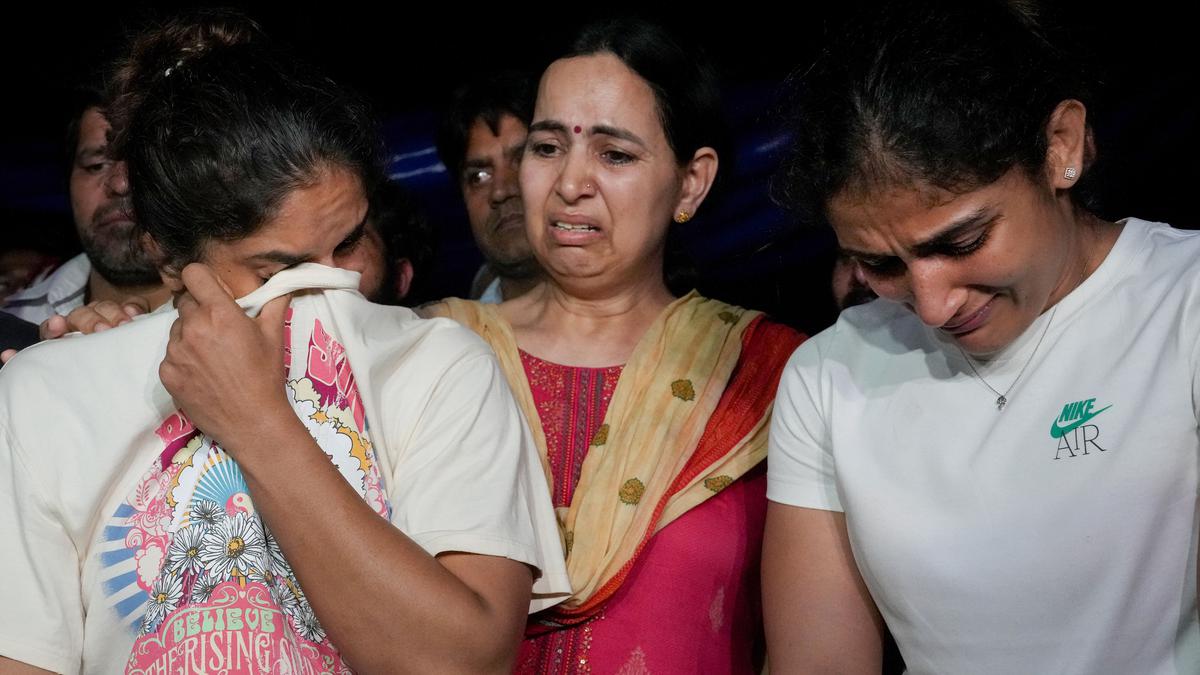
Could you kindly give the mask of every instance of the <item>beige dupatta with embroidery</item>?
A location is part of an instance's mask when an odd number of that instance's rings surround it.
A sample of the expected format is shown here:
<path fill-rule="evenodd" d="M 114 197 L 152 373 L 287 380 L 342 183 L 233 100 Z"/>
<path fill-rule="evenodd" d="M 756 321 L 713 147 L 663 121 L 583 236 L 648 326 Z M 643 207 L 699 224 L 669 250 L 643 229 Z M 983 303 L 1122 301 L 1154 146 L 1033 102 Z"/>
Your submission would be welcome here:
<path fill-rule="evenodd" d="M 622 578 L 647 537 L 716 493 L 766 458 L 768 414 L 763 416 L 740 442 L 681 486 L 675 484 L 688 465 L 741 355 L 743 333 L 759 313 L 705 298 L 693 292 L 667 306 L 640 341 L 622 371 L 603 422 L 584 461 L 570 507 L 557 509 L 573 592 L 562 609 L 583 608 L 602 587 Z M 492 345 L 531 428 L 541 456 L 548 485 L 553 485 L 545 436 L 512 330 L 494 306 L 451 298 L 430 310 L 468 325 Z"/>

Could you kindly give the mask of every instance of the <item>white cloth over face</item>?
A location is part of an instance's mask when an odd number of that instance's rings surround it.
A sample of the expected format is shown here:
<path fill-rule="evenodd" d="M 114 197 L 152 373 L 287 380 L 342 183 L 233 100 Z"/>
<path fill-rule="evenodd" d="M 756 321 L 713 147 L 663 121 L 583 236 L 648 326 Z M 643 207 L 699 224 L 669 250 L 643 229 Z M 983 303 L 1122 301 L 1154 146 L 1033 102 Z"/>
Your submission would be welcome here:
<path fill-rule="evenodd" d="M 313 612 L 282 551 L 256 512 L 236 461 L 178 412 L 156 375 L 176 313 L 168 308 L 114 330 L 39 344 L 20 353 L 0 375 L 0 579 L 0 655 L 58 672 L 293 672 L 323 663 L 322 672 L 346 667 Z M 432 555 L 449 551 L 505 556 L 538 569 L 531 612 L 547 607 L 569 593 L 559 536 L 541 466 L 525 423 L 490 349 L 474 333 L 449 320 L 420 320 L 408 309 L 370 304 L 357 293 L 358 274 L 311 264 L 282 272 L 240 302 L 251 314 L 282 293 L 295 292 L 286 329 L 286 389 L 295 411 L 341 474 L 373 508 Z"/>

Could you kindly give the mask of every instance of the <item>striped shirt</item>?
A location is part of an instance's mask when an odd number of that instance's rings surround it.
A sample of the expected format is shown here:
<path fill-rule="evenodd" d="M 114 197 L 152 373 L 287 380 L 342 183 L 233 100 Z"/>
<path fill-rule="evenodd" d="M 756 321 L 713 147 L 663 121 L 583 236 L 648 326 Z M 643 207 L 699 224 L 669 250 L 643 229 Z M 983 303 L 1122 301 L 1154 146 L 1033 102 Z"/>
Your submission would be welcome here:
<path fill-rule="evenodd" d="M 81 253 L 60 266 L 51 273 L 36 281 L 28 287 L 9 296 L 6 303 L 0 309 L 27 321 L 38 324 L 56 314 L 64 315 L 84 304 L 91 268 L 90 262 L 86 255 Z"/>

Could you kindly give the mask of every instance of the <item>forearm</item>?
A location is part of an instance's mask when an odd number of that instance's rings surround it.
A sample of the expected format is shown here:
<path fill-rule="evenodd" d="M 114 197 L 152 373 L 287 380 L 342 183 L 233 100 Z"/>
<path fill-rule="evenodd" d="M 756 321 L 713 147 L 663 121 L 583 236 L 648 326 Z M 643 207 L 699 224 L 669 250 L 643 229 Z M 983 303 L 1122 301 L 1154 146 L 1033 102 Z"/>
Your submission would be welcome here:
<path fill-rule="evenodd" d="M 763 550 L 762 575 L 763 604 L 769 664 L 773 673 L 879 674 L 882 661 L 882 620 L 855 566 L 842 514 L 780 505 L 769 503 Z"/>
<path fill-rule="evenodd" d="M 49 675 L 52 671 L 47 671 L 27 664 L 0 656 L 0 675 Z"/>
<path fill-rule="evenodd" d="M 257 509 L 273 532 L 330 639 L 359 672 L 410 670 L 414 672 L 503 672 L 509 670 L 524 623 L 524 608 L 514 614 L 509 593 L 483 594 L 455 574 L 390 523 L 377 515 L 345 480 L 296 417 L 289 415 L 261 424 L 256 438 L 237 439 L 227 448 L 240 462 Z M 524 579 L 524 602 L 527 606 L 531 574 L 523 564 L 492 557 L 487 564 L 509 568 L 501 581 L 510 586 Z M 286 463 L 261 451 L 265 447 L 286 448 Z"/>

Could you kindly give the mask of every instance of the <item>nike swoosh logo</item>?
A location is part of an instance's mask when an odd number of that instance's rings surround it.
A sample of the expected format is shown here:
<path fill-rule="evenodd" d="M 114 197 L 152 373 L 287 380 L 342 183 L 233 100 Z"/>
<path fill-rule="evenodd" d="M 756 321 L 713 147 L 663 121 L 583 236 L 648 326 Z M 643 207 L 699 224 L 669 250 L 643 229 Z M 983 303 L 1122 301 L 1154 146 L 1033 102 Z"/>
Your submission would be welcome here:
<path fill-rule="evenodd" d="M 1050 432 L 1052 438 L 1060 438 L 1113 406 L 1109 405 L 1104 408 L 1097 410 L 1085 415 L 1080 419 L 1070 422 L 1064 426 L 1060 426 L 1058 418 L 1053 422 Z"/>

